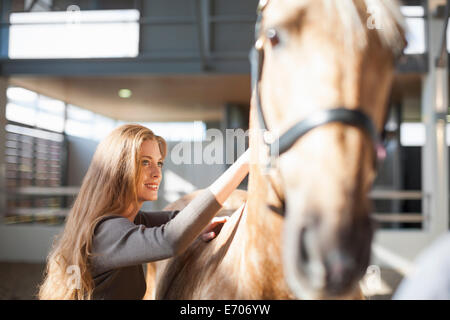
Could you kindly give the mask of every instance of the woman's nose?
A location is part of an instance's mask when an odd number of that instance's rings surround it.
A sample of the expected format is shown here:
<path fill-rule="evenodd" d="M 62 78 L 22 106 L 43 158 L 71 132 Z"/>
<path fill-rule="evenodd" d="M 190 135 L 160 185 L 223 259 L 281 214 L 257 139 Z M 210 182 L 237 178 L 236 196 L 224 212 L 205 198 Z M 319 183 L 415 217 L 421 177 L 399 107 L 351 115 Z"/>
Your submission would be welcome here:
<path fill-rule="evenodd" d="M 157 178 L 161 177 L 161 169 L 158 167 L 153 167 L 151 171 L 151 175 L 153 178 Z"/>

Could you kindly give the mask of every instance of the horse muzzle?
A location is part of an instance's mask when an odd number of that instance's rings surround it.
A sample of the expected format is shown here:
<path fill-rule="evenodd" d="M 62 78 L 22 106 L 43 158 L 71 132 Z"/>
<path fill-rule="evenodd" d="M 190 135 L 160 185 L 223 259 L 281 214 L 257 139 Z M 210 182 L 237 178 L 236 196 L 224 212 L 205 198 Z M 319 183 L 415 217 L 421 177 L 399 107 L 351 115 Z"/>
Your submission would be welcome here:
<path fill-rule="evenodd" d="M 283 255 L 287 281 L 296 296 L 300 298 L 314 299 L 321 298 L 336 298 L 344 296 L 352 292 L 358 284 L 359 280 L 363 277 L 369 264 L 370 256 L 370 246 L 373 233 L 368 220 L 364 219 L 348 226 L 328 226 L 318 221 L 295 227 L 292 231 L 287 221 L 286 232 L 290 233 L 292 237 L 285 235 L 286 247 Z"/>

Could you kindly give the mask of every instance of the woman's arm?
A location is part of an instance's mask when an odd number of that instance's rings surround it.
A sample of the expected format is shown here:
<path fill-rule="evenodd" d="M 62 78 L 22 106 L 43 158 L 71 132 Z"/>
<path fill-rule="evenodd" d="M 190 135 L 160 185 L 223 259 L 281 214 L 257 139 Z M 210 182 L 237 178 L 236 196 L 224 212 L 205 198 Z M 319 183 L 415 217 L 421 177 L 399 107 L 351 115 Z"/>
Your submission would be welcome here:
<path fill-rule="evenodd" d="M 233 191 L 236 189 L 248 173 L 249 171 L 249 148 L 229 168 L 208 188 L 214 195 L 217 201 L 222 205 Z"/>
<path fill-rule="evenodd" d="M 150 211 L 152 212 L 139 211 L 134 220 L 135 225 L 136 224 L 140 224 L 144 225 L 148 228 L 161 226 L 162 225 L 166 223 L 170 220 L 174 218 L 179 211 L 180 210 L 176 210 L 174 211 Z"/>
<path fill-rule="evenodd" d="M 248 152 L 242 156 L 208 188 L 203 191 L 172 219 L 165 224 L 158 227 L 146 228 L 142 225 L 136 225 L 125 218 L 112 217 L 100 224 L 96 230 L 93 241 L 93 252 L 92 259 L 94 275 L 116 268 L 134 265 L 167 258 L 181 253 L 186 250 L 208 225 L 220 209 L 225 200 L 244 178 L 248 172 Z"/>
<path fill-rule="evenodd" d="M 186 208 L 181 211 L 177 216 L 165 225 L 168 238 L 174 251 L 172 252 L 175 255 L 182 253 L 208 225 L 212 218 L 215 216 L 231 193 L 236 189 L 248 173 L 249 169 L 249 149 L 244 154 L 239 157 L 236 162 L 231 165 L 217 180 L 190 202 Z"/>

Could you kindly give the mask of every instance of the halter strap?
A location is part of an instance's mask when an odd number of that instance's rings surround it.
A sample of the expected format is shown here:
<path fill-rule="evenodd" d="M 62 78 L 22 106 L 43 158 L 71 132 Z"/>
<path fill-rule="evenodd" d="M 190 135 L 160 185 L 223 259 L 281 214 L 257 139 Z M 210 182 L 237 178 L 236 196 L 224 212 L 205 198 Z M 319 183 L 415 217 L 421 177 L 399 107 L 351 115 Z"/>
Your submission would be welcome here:
<path fill-rule="evenodd" d="M 365 131 L 376 145 L 379 140 L 377 131 L 376 130 L 371 119 L 362 112 L 357 110 L 351 110 L 341 107 L 340 108 L 321 110 L 315 112 L 305 119 L 297 123 L 289 129 L 274 142 L 270 146 L 270 155 L 275 156 L 280 155 L 290 149 L 295 142 L 310 131 L 316 128 L 332 122 L 336 122 L 341 123 L 359 128 Z"/>

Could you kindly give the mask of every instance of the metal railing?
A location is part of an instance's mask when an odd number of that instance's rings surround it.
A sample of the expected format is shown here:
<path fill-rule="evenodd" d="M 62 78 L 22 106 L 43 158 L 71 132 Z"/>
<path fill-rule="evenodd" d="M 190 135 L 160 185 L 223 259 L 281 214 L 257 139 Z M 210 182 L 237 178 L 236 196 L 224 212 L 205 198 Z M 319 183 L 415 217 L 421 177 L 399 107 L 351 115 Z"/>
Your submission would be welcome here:
<path fill-rule="evenodd" d="M 369 197 L 373 200 L 419 200 L 426 201 L 427 195 L 420 191 L 400 190 L 378 190 L 374 189 L 369 193 Z M 395 213 L 383 213 L 375 212 L 371 215 L 375 220 L 379 222 L 394 223 L 423 223 L 426 219 L 427 215 L 421 212 L 415 213 L 401 213 L 403 212 Z M 422 207 L 426 208 L 426 203 L 423 203 Z M 426 209 L 422 211 L 426 214 Z"/>
<path fill-rule="evenodd" d="M 39 187 L 31 186 L 29 187 L 24 187 L 14 188 L 7 190 L 7 195 L 11 197 L 18 196 L 26 195 L 31 196 L 75 196 L 78 194 L 80 187 L 78 186 L 51 187 Z"/>
<path fill-rule="evenodd" d="M 7 209 L 7 213 L 3 218 L 3 223 L 10 224 L 38 222 L 42 222 L 48 224 L 62 224 L 69 212 L 71 208 L 63 207 L 11 207 Z M 19 199 L 25 197 L 46 197 L 74 197 L 78 194 L 80 187 L 78 186 L 56 187 L 42 187 L 30 186 L 28 187 L 8 188 L 5 193 L 7 198 L 12 199 Z"/>
<path fill-rule="evenodd" d="M 79 186 L 68 186 L 66 187 L 24 187 L 9 189 L 7 192 L 8 197 L 33 196 L 71 196 L 75 197 L 78 193 L 80 188 Z M 373 200 L 423 200 L 427 197 L 423 192 L 419 191 L 395 190 L 373 190 L 369 193 L 369 197 Z M 373 212 L 372 217 L 379 222 L 392 222 L 415 223 L 420 223 L 424 221 L 426 216 L 420 212 L 416 213 L 404 213 L 400 212 L 392 213 Z M 16 208 L 11 211 L 15 214 L 22 215 L 66 215 L 70 209 L 64 208 L 50 208 Z"/>

